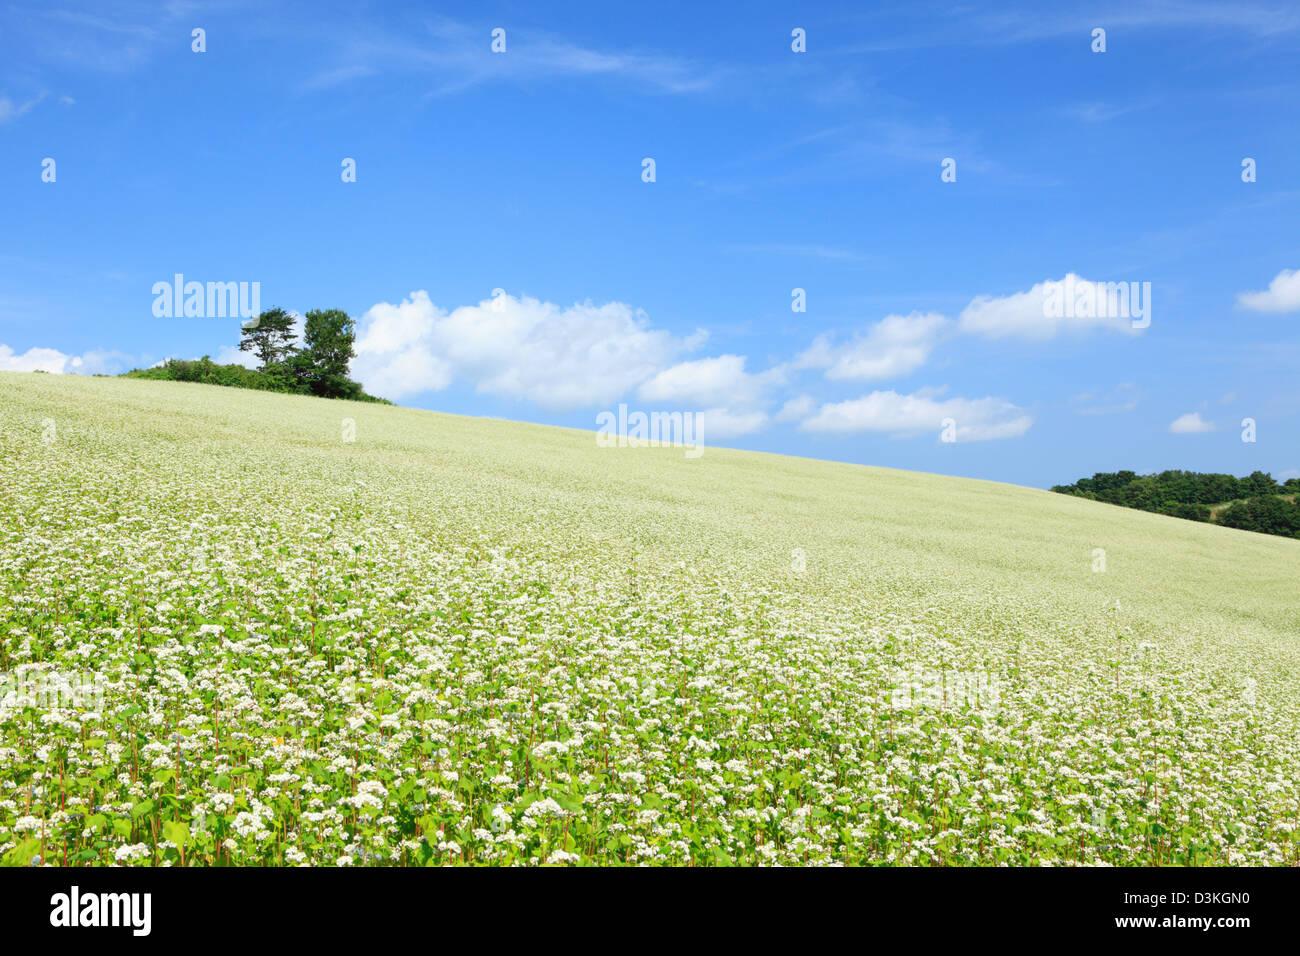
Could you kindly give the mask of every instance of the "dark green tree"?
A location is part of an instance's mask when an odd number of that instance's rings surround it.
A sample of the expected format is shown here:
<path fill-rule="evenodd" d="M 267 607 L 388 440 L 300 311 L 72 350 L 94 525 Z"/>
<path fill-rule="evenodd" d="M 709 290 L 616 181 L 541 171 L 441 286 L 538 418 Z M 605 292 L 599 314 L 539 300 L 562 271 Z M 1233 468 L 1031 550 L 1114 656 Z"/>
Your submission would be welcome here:
<path fill-rule="evenodd" d="M 1162 473 L 1138 477 L 1134 472 L 1098 473 L 1069 485 L 1053 486 L 1052 491 L 1198 521 L 1215 521 L 1226 526 L 1271 534 L 1300 537 L 1300 504 L 1287 499 L 1300 491 L 1300 479 L 1291 478 L 1281 486 L 1267 473 L 1258 470 L 1244 479 L 1225 474 L 1167 470 Z M 1231 503 L 1213 515 L 1210 506 Z"/>
<path fill-rule="evenodd" d="M 1259 496 L 1276 494 L 1279 490 L 1277 484 L 1270 474 L 1258 470 L 1240 481 L 1245 488 L 1245 493 L 1252 496 Z"/>
<path fill-rule="evenodd" d="M 1300 536 L 1300 506 L 1275 496 L 1263 496 L 1234 503 L 1218 515 L 1219 522 L 1230 527 L 1270 534 L 1295 537 Z"/>
<path fill-rule="evenodd" d="M 281 308 L 276 307 L 262 312 L 254 322 L 241 327 L 240 351 L 253 351 L 261 362 L 261 371 L 282 361 L 295 350 L 293 325 L 295 317 Z"/>
<path fill-rule="evenodd" d="M 349 364 L 355 353 L 356 328 L 354 320 L 342 309 L 310 310 L 306 315 L 303 356 L 307 363 L 299 370 L 307 379 L 306 385 L 313 393 L 329 397 L 350 397 L 351 392 L 360 388 L 348 379 Z"/>

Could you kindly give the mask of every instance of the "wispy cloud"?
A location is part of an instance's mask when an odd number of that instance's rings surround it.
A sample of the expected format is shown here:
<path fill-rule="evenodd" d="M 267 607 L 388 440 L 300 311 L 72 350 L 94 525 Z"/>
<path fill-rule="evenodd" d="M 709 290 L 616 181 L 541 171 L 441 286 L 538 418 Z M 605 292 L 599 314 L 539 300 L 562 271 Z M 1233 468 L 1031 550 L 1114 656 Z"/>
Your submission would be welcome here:
<path fill-rule="evenodd" d="M 1069 401 L 1070 408 L 1077 414 L 1092 415 L 1122 414 L 1133 410 L 1138 406 L 1141 395 L 1140 391 L 1134 383 L 1129 382 L 1120 384 L 1109 390 L 1093 390 L 1073 396 Z"/>
<path fill-rule="evenodd" d="M 1064 111 L 1067 116 L 1091 124 L 1105 123 L 1123 116 L 1152 109 L 1159 105 L 1159 101 L 1153 98 L 1138 101 L 1121 103 L 1088 102 L 1066 107 Z"/>
<path fill-rule="evenodd" d="M 729 246 L 734 250 L 744 252 L 785 257 L 811 258 L 832 262 L 859 264 L 876 264 L 881 261 L 878 257 L 839 247 L 810 243 L 755 243 Z"/>
<path fill-rule="evenodd" d="M 117 73 L 126 72 L 146 62 L 168 39 L 167 25 L 175 20 L 176 14 L 163 10 L 128 5 L 115 11 L 112 17 L 82 10 L 66 9 L 46 10 L 18 25 L 17 32 L 23 38 L 25 48 L 35 57 L 64 69 Z"/>
<path fill-rule="evenodd" d="M 841 143 L 830 151 L 830 161 L 852 167 L 871 167 L 881 158 L 913 163 L 933 164 L 937 179 L 940 161 L 948 156 L 958 159 L 959 173 L 970 172 L 987 173 L 996 170 L 996 164 L 985 155 L 973 138 L 956 132 L 945 118 L 940 117 L 926 120 L 899 117 L 890 119 L 874 120 L 857 126 L 848 132 Z"/>
<path fill-rule="evenodd" d="M 304 92 L 333 88 L 356 80 L 388 73 L 428 76 L 430 84 L 426 97 L 447 96 L 487 83 L 526 82 L 559 77 L 588 77 L 624 80 L 649 92 L 683 94 L 704 92 L 714 87 L 727 70 L 714 64 L 703 64 L 656 52 L 597 50 L 524 28 L 506 30 L 504 52 L 493 53 L 491 29 L 446 19 L 426 21 L 422 39 L 414 40 L 399 34 L 373 30 L 361 36 L 353 36 L 330 56 L 331 66 L 310 76 L 300 87 Z"/>
<path fill-rule="evenodd" d="M 0 94 L 0 124 L 12 121 L 28 113 L 45 98 L 46 93 L 41 93 L 24 101 L 15 103 L 8 95 Z"/>
<path fill-rule="evenodd" d="M 1094 4 L 1057 4 L 1045 9 L 1040 3 L 991 9 L 981 6 L 932 5 L 931 29 L 903 33 L 893 32 L 888 23 L 881 23 L 870 42 L 835 46 L 829 53 L 846 56 L 922 49 L 941 46 L 1010 45 L 1035 42 L 1069 36 L 1088 38 L 1092 28 L 1102 27 L 1110 31 L 1220 29 L 1243 33 L 1261 40 L 1300 31 L 1300 12 L 1292 4 L 1239 2 L 1232 0 L 1132 0 L 1100 7 Z"/>

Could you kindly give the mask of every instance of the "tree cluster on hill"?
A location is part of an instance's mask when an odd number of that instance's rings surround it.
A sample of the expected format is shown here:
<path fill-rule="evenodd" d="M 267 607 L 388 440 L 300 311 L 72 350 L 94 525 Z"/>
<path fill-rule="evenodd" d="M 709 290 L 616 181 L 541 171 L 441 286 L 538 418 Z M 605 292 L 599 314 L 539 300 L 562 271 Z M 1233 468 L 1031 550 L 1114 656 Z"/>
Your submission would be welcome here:
<path fill-rule="evenodd" d="M 1257 471 L 1243 478 L 1225 474 L 1211 474 L 1168 469 L 1162 473 L 1140 476 L 1132 471 L 1098 473 L 1069 485 L 1054 486 L 1051 491 L 1192 520 L 1217 522 L 1229 527 L 1300 538 L 1300 504 L 1295 500 L 1300 491 L 1300 479 L 1292 478 L 1280 485 L 1268 473 Z"/>
<path fill-rule="evenodd" d="M 355 323 L 344 310 L 310 310 L 305 317 L 302 346 L 297 344 L 294 327 L 296 316 L 278 307 L 265 311 L 241 329 L 240 350 L 252 352 L 262 363 L 256 371 L 237 364 L 216 364 L 207 356 L 191 361 L 171 359 L 159 366 L 127 372 L 128 377 L 192 382 L 392 404 L 365 393 L 360 384 L 348 377 L 349 362 L 354 357 Z"/>

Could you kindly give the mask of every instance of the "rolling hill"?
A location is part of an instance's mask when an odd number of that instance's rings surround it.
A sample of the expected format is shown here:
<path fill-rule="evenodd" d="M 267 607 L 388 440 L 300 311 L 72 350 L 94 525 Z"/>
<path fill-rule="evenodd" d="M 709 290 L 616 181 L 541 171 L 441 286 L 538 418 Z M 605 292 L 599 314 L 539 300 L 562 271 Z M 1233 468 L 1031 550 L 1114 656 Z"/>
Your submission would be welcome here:
<path fill-rule="evenodd" d="M 709 447 L 698 459 L 671 448 L 598 448 L 591 432 L 177 382 L 4 373 L 0 375 L 0 801 L 0 847 L 14 862 L 338 864 L 514 863 L 1293 864 L 1300 862 L 1300 543 L 1010 485 Z"/>

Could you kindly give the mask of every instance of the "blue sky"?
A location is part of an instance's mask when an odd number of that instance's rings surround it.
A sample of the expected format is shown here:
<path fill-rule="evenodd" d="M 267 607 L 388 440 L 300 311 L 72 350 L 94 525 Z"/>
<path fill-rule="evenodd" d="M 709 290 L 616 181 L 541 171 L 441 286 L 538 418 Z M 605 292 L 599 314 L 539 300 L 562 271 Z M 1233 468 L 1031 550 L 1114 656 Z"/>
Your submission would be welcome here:
<path fill-rule="evenodd" d="M 618 407 L 699 412 L 707 443 L 1046 486 L 1117 468 L 1300 474 L 1300 123 L 1300 9 L 1292 4 L 1140 1 L 1117 4 L 740 4 L 571 4 L 64 4 L 0 10 L 0 369 L 115 372 L 172 357 L 227 356 L 238 340 L 239 318 L 154 316 L 157 281 L 258 281 L 263 307 L 347 309 L 360 323 L 355 378 L 404 405 L 594 429 L 597 413 Z M 1149 326 L 1113 316 L 1048 317 L 1042 306 L 1051 281 L 1150 284 Z M 1242 442 L 1242 419 L 1256 421 L 1256 442 Z M 343 159 L 356 160 L 356 182 L 342 182 Z M 1255 160 L 1256 182 L 1242 182 L 1243 159 Z M 793 289 L 805 290 L 806 312 L 792 311 Z M 492 52 L 493 29 L 505 30 L 505 52 Z M 193 29 L 205 30 L 206 52 L 193 52 Z M 956 181 L 942 181 L 943 160 L 955 159 Z M 794 28 L 805 30 L 806 52 L 792 50 Z M 953 419 L 956 441 L 942 441 L 942 420 Z M 1105 29 L 1105 52 L 1094 52 L 1093 29 Z"/>

